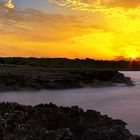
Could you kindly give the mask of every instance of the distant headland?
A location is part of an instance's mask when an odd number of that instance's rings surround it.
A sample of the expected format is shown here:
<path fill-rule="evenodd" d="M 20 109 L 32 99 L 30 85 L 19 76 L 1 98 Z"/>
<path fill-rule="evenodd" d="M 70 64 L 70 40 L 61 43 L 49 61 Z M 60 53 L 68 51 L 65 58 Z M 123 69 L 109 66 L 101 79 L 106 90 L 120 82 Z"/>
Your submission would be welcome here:
<path fill-rule="evenodd" d="M 134 85 L 133 81 L 128 77 L 126 77 L 120 72 L 117 70 L 128 70 L 126 66 L 130 63 L 129 62 L 123 61 L 97 61 L 90 59 L 84 59 L 86 60 L 78 59 L 74 59 L 74 60 L 62 58 L 0 58 L 0 91 L 26 90 L 30 90 L 53 89 L 67 89 L 72 88 L 91 87 L 114 86 L 118 83 L 120 84 L 124 84 L 128 86 L 130 86 Z M 137 67 L 133 67 L 134 70 Z"/>

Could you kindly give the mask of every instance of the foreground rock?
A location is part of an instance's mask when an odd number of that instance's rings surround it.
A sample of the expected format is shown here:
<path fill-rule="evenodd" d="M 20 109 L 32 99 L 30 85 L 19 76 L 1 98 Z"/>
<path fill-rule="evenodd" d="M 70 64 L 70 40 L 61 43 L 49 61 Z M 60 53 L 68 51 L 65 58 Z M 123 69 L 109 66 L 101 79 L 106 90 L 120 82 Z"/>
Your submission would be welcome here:
<path fill-rule="evenodd" d="M 133 83 L 130 78 L 126 77 L 121 73 L 117 71 L 109 70 L 90 70 L 70 69 L 49 69 L 41 67 L 24 66 L 10 65 L 0 65 L 0 91 L 15 90 L 33 90 L 46 89 L 59 89 L 72 88 L 76 88 L 88 86 L 92 87 L 107 86 L 113 86 L 117 83 L 125 84 L 129 86 L 133 85 Z"/>
<path fill-rule="evenodd" d="M 88 110 L 85 112 L 80 108 L 78 106 L 74 106 L 70 108 L 68 107 L 59 107 L 53 104 L 42 104 L 32 107 L 33 106 L 28 106 L 20 105 L 16 103 L 0 103 L 0 140 L 140 140 L 140 137 L 132 135 L 125 127 L 126 123 L 120 120 L 114 120 L 110 118 L 106 115 L 101 115 L 100 113 L 93 110 Z"/>

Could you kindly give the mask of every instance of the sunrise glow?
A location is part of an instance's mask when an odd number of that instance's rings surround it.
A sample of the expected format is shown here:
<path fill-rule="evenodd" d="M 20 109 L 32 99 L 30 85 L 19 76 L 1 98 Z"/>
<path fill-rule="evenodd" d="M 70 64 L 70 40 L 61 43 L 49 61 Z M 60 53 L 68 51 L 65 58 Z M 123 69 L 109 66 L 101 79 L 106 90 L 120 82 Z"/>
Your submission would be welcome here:
<path fill-rule="evenodd" d="M 136 55 L 134 54 L 133 53 L 131 57 L 134 61 L 136 59 Z"/>
<path fill-rule="evenodd" d="M 140 33 L 140 1 L 122 0 L 108 0 L 104 1 L 97 0 L 93 1 L 77 0 L 38 0 L 30 0 L 30 3 L 26 0 L 20 5 L 18 1 L 9 0 L 4 2 L 0 3 L 0 17 L 1 15 L 0 22 L 0 51 L 0 56 L 20 56 L 31 57 L 29 56 L 38 57 L 55 57 L 78 58 L 90 58 L 108 60 L 112 60 L 116 59 L 120 57 L 127 58 L 131 58 L 135 59 L 140 57 Z M 9 9 L 7 12 L 7 7 Z"/>

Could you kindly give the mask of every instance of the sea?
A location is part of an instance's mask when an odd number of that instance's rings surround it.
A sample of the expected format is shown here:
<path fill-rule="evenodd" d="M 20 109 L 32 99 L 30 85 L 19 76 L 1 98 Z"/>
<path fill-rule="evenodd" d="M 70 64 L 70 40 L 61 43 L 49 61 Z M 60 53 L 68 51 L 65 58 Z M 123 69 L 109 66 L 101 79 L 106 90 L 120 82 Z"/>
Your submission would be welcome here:
<path fill-rule="evenodd" d="M 85 110 L 87 109 L 91 109 L 99 111 L 102 115 L 106 114 L 111 117 L 115 119 L 120 119 L 126 122 L 127 123 L 127 127 L 132 133 L 140 135 L 140 71 L 121 71 L 125 76 L 130 77 L 134 81 L 135 85 L 136 86 L 127 86 L 123 84 L 118 84 L 117 86 L 111 87 L 105 87 L 91 88 L 91 87 L 75 89 L 56 90 L 52 90 L 30 91 L 26 91 L 18 92 L 20 91 L 12 92 L 6 92 L 0 93 L 0 102 L 4 102 L 2 101 L 9 102 L 16 102 L 20 104 L 29 105 L 36 105 L 42 103 L 53 103 L 59 106 L 72 106 L 77 105 Z"/>

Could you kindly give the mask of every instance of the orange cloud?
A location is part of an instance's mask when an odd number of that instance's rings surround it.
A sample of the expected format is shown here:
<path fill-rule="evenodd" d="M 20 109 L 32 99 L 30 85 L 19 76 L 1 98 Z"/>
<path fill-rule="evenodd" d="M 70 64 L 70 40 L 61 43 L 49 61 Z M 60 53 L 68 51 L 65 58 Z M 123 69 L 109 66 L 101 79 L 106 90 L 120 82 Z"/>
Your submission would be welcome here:
<path fill-rule="evenodd" d="M 130 8 L 135 8 L 140 7 L 140 1 L 138 0 L 114 0 L 110 1 L 110 4 L 108 5 L 113 6 L 119 7 Z"/>
<path fill-rule="evenodd" d="M 16 9 L 14 9 L 8 10 L 3 7 L 1 10 L 2 15 L 0 19 L 0 50 L 1 48 L 0 56 L 26 56 L 59 57 L 70 57 L 68 58 L 77 57 L 86 57 L 87 51 L 84 55 L 84 52 L 79 52 L 81 46 L 77 46 L 77 42 L 74 37 L 79 37 L 89 33 L 93 30 L 97 31 L 106 30 L 106 28 L 102 25 L 98 25 L 98 22 L 94 21 L 90 21 L 92 22 L 87 24 L 88 20 L 86 16 L 69 15 L 53 14 L 44 13 L 40 11 L 31 9 L 28 9 L 23 11 Z M 85 46 L 83 50 L 87 48 Z"/>

